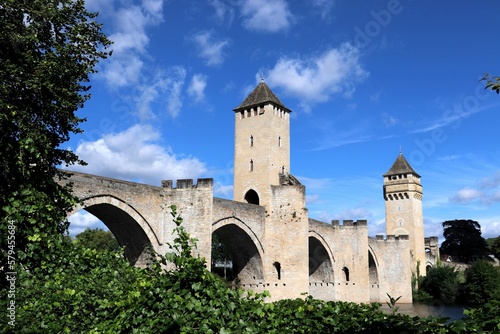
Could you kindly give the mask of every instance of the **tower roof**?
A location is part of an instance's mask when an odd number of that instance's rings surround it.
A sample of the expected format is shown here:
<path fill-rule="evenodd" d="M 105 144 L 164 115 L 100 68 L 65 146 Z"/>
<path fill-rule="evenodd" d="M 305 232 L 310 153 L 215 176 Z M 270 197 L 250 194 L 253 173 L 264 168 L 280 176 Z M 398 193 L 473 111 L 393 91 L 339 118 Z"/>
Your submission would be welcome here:
<path fill-rule="evenodd" d="M 408 162 L 404 157 L 402 153 L 400 153 L 390 169 L 383 176 L 397 175 L 400 174 L 406 174 L 410 173 L 415 175 L 420 178 L 420 175 L 414 171 L 414 170 Z"/>
<path fill-rule="evenodd" d="M 271 90 L 264 81 L 263 79 L 257 86 L 239 106 L 234 109 L 234 111 L 240 111 L 241 109 L 245 109 L 251 107 L 270 102 L 284 109 L 289 112 L 291 112 L 278 98 Z"/>

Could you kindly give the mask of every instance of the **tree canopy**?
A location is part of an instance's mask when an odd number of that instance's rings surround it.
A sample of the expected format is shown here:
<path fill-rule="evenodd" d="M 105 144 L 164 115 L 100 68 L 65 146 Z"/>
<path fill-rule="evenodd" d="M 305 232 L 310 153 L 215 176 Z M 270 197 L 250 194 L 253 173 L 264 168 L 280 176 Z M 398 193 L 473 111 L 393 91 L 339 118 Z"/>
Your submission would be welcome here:
<path fill-rule="evenodd" d="M 121 248 L 111 231 L 98 228 L 94 229 L 86 228 L 84 231 L 76 235 L 75 242 L 84 247 L 101 251 L 117 251 Z"/>
<path fill-rule="evenodd" d="M 479 305 L 489 300 L 500 300 L 500 268 L 494 267 L 491 262 L 484 260 L 474 262 L 470 267 L 465 270 L 464 301 L 471 304 Z"/>
<path fill-rule="evenodd" d="M 446 254 L 458 257 L 462 260 L 468 262 L 471 257 L 485 255 L 487 247 L 485 239 L 481 235 L 481 226 L 477 221 L 461 219 L 462 220 L 456 220 L 446 221 L 442 223 L 444 231 L 443 232 L 445 239 L 441 246 L 441 250 Z"/>
<path fill-rule="evenodd" d="M 101 31 L 101 25 L 95 21 L 96 14 L 88 12 L 84 6 L 84 0 L 3 0 L 0 5 L 0 121 L 0 151 L 2 155 L 0 162 L 0 204 L 1 234 L 6 234 L 9 226 L 15 233 L 16 260 L 26 268 L 35 265 L 34 261 L 57 244 L 57 239 L 67 230 L 66 213 L 78 201 L 71 193 L 71 187 L 58 184 L 56 179 L 64 177 L 64 173 L 57 169 L 58 165 L 82 163 L 75 154 L 61 145 L 69 140 L 70 134 L 82 132 L 78 125 L 85 120 L 75 114 L 89 98 L 89 75 L 95 71 L 95 66 L 99 60 L 106 58 L 110 54 L 105 50 L 111 43 Z M 2 238 L 0 244 L 2 252 L 6 251 L 6 238 Z M 0 267 L 5 266 L 6 257 L 2 257 Z"/>
<path fill-rule="evenodd" d="M 499 237 L 485 239 L 487 240 L 486 241 L 488 248 L 495 257 L 500 260 L 500 236 L 497 236 Z"/>

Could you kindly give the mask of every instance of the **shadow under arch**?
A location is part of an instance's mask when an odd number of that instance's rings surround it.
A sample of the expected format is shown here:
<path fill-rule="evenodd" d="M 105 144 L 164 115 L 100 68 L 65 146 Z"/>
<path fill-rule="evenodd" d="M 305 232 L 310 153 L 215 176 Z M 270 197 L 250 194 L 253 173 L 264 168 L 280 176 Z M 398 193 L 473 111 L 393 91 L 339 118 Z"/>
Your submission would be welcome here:
<path fill-rule="evenodd" d="M 380 293 L 379 289 L 380 285 L 378 271 L 379 265 L 374 251 L 370 245 L 368 248 L 368 267 L 369 273 L 370 295 L 370 302 L 380 302 L 381 298 L 380 297 Z"/>
<path fill-rule="evenodd" d="M 212 224 L 212 233 L 216 233 L 218 237 L 222 240 L 229 250 L 233 263 L 232 271 L 233 273 L 233 278 L 238 280 L 242 284 L 253 283 L 257 280 L 264 280 L 262 255 L 264 254 L 264 250 L 260 241 L 247 224 L 235 217 L 226 217 L 217 221 Z"/>
<path fill-rule="evenodd" d="M 309 233 L 308 245 L 309 243 L 309 282 L 334 282 L 334 276 L 333 265 L 334 259 L 333 254 L 329 246 L 321 235 L 316 232 L 311 230 Z"/>
<path fill-rule="evenodd" d="M 160 245 L 159 240 L 149 224 L 140 213 L 127 203 L 116 197 L 111 195 L 99 195 L 82 199 L 82 204 L 76 207 L 67 215 L 69 216 L 82 209 L 92 214 L 104 223 L 114 235 L 121 247 L 125 247 L 124 252 L 125 257 L 134 265 L 142 266 L 145 265 L 148 246 L 157 249 Z"/>

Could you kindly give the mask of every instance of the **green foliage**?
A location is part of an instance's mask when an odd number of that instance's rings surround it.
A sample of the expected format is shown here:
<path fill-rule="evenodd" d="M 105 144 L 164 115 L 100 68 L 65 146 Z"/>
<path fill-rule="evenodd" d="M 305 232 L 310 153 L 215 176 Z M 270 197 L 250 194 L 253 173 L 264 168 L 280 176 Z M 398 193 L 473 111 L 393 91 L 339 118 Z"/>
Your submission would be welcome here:
<path fill-rule="evenodd" d="M 496 300 L 500 301 L 500 270 L 498 267 L 494 267 L 491 263 L 483 260 L 484 261 L 478 261 L 472 264 L 465 272 L 465 279 L 464 300 L 471 304 L 479 305 L 482 304 L 486 301 Z"/>
<path fill-rule="evenodd" d="M 491 89 L 492 91 L 496 91 L 497 94 L 500 93 L 500 77 L 495 76 L 491 76 L 487 73 L 485 73 L 483 78 L 480 80 L 486 82 L 485 89 Z"/>
<path fill-rule="evenodd" d="M 55 167 L 62 164 L 72 164 L 80 162 L 74 153 L 61 147 L 69 138 L 70 134 L 82 132 L 78 126 L 84 119 L 77 117 L 75 113 L 89 97 L 87 84 L 97 62 L 109 54 L 104 50 L 110 43 L 95 20 L 96 15 L 85 11 L 84 0 L 3 0 L 0 7 L 1 30 L 0 35 L 0 150 L 2 157 L 0 164 L 0 235 L 6 235 L 9 223 L 15 225 L 16 261 L 26 268 L 37 268 L 45 253 L 50 252 L 61 242 L 62 234 L 67 230 L 66 213 L 77 203 L 68 186 L 59 185 L 55 180 L 65 175 Z M 6 238 L 2 237 L 0 241 L 0 268 L 6 268 Z"/>
<path fill-rule="evenodd" d="M 97 250 L 102 251 L 118 251 L 120 248 L 118 242 L 110 230 L 106 231 L 98 228 L 94 229 L 86 228 L 84 231 L 76 235 L 75 242 L 79 245 L 83 247 Z"/>
<path fill-rule="evenodd" d="M 227 280 L 232 278 L 232 266 L 228 266 L 228 264 L 232 264 L 232 256 L 229 247 L 225 244 L 223 240 L 217 233 L 212 233 L 211 258 L 211 264 L 212 272 L 216 273 L 220 276 Z M 217 266 L 223 265 L 222 270 L 216 270 L 221 268 Z"/>
<path fill-rule="evenodd" d="M 72 242 L 63 242 L 41 262 L 41 267 L 31 271 L 19 270 L 18 308 L 15 329 L 4 323 L 0 329 L 7 333 L 192 333 L 401 333 L 464 333 L 498 329 L 499 313 L 499 303 L 483 304 L 481 311 L 469 310 L 469 319 L 446 324 L 446 318 L 420 318 L 394 313 L 388 314 L 381 311 L 380 304 L 359 304 L 343 302 L 326 302 L 311 298 L 282 300 L 270 303 L 264 301 L 269 295 L 228 289 L 223 281 L 206 270 L 204 260 L 192 255 L 194 242 L 182 226 L 182 219 L 176 215 L 176 209 L 172 207 L 176 236 L 168 254 L 164 256 L 156 254 L 148 268 L 137 268 L 130 265 L 120 252 L 98 251 L 77 246 Z M 391 298 L 391 305 L 394 309 L 397 299 Z M 5 301 L 1 299 L 0 308 L 5 309 Z"/>
<path fill-rule="evenodd" d="M 396 314 L 399 309 L 398 305 L 397 307 L 396 305 L 397 301 L 402 297 L 400 296 L 396 298 L 392 297 L 389 293 L 386 293 L 388 298 L 389 298 L 389 302 L 386 302 L 390 309 L 391 309 L 392 313 L 392 314 Z"/>
<path fill-rule="evenodd" d="M 457 257 L 461 260 L 468 262 L 472 256 L 481 256 L 486 254 L 486 250 L 487 248 L 485 240 L 481 235 L 481 226 L 477 221 L 469 220 L 465 220 L 460 220 L 446 221 L 442 223 L 443 229 L 444 229 L 443 234 L 446 239 L 441 245 L 441 249 L 445 254 Z"/>
<path fill-rule="evenodd" d="M 500 300 L 491 300 L 493 301 L 488 301 L 479 307 L 477 308 L 464 311 L 466 317 L 466 321 L 465 321 L 468 332 L 473 333 L 481 333 L 485 332 L 494 333 L 500 333 Z"/>
<path fill-rule="evenodd" d="M 431 268 L 423 280 L 421 286 L 422 290 L 434 298 L 442 301 L 446 303 L 453 303 L 456 299 L 459 288 L 459 280 L 457 271 L 453 267 L 445 266 L 440 266 L 442 267 Z"/>
<path fill-rule="evenodd" d="M 487 239 L 488 247 L 495 257 L 500 260 L 500 235 L 499 237 Z"/>

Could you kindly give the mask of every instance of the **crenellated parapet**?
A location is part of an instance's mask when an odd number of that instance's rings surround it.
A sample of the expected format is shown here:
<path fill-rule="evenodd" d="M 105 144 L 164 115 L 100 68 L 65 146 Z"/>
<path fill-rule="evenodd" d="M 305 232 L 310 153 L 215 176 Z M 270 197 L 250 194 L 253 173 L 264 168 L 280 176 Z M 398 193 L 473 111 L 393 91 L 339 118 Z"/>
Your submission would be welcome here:
<path fill-rule="evenodd" d="M 198 178 L 196 184 L 193 184 L 193 179 L 178 179 L 176 182 L 176 186 L 177 187 L 173 188 L 173 181 L 171 180 L 162 180 L 161 182 L 162 188 L 167 189 L 180 189 L 203 188 L 212 188 L 213 186 L 213 179 L 211 178 Z"/>
<path fill-rule="evenodd" d="M 343 220 L 341 225 L 340 223 L 340 220 L 332 220 L 330 224 L 334 227 L 344 228 L 342 227 L 367 227 L 367 220 L 359 220 L 355 221 L 351 220 Z"/>
<path fill-rule="evenodd" d="M 388 235 L 384 237 L 384 235 L 376 235 L 375 239 L 373 239 L 377 242 L 392 242 L 396 241 L 405 240 L 403 241 L 409 240 L 409 235 Z"/>

